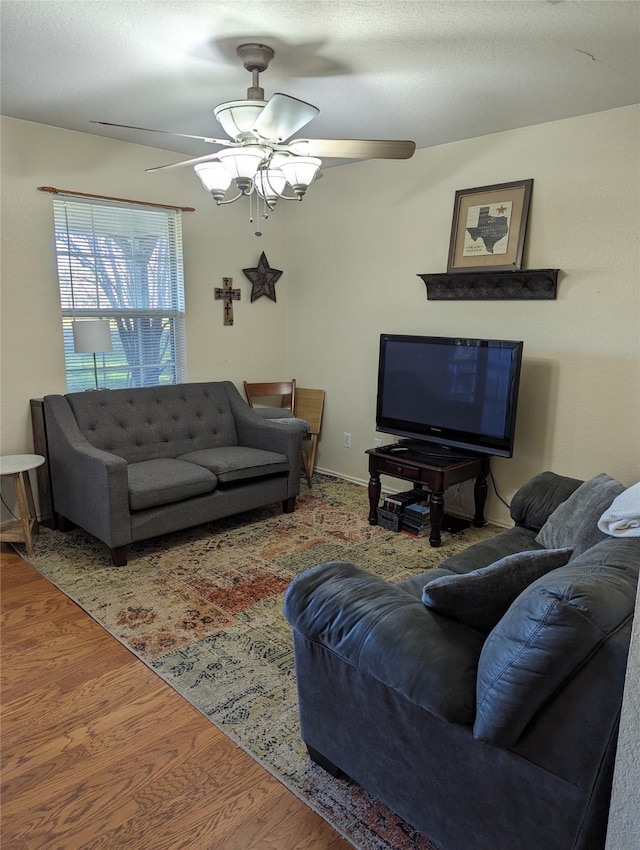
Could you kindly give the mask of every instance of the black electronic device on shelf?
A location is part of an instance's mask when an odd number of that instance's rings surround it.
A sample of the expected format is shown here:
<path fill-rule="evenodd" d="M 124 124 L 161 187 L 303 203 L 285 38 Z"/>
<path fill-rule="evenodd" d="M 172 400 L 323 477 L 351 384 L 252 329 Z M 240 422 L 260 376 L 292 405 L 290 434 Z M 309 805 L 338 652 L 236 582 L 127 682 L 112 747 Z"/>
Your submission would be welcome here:
<path fill-rule="evenodd" d="M 400 447 L 427 454 L 457 457 L 464 454 L 482 454 L 511 457 L 513 450 L 523 345 L 522 341 L 385 334 L 380 339 L 376 420 L 376 429 L 381 432 L 409 438 L 411 442 L 403 442 Z"/>

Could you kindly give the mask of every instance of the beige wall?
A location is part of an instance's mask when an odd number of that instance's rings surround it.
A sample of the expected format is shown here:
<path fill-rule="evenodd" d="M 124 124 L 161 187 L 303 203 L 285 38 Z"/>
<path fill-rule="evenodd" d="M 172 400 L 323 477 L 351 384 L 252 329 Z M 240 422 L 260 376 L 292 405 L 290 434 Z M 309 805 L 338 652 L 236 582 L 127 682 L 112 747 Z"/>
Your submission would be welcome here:
<path fill-rule="evenodd" d="M 1 127 L 2 204 L 1 227 L 1 446 L 4 454 L 32 451 L 28 399 L 66 391 L 59 301 L 53 244 L 52 195 L 36 191 L 38 185 L 197 208 L 183 217 L 188 378 L 193 381 L 230 379 L 237 383 L 257 370 L 279 375 L 286 361 L 287 274 L 276 284 L 277 303 L 263 297 L 250 303 L 251 286 L 241 269 L 255 266 L 263 249 L 273 267 L 286 269 L 283 221 L 274 227 L 267 221 L 262 239 L 255 238 L 246 206 L 238 204 L 218 210 L 190 168 L 147 174 L 144 168 L 185 159 L 182 155 L 3 117 Z M 223 304 L 214 300 L 214 288 L 222 285 L 222 277 L 231 277 L 242 292 L 242 301 L 234 303 L 235 326 L 223 327 Z"/>
<path fill-rule="evenodd" d="M 507 500 L 528 477 L 547 468 L 583 479 L 604 470 L 628 485 L 640 479 L 640 399 L 639 176 L 640 108 L 630 107 L 422 150 L 410 162 L 370 162 L 329 169 L 303 204 L 284 205 L 268 222 L 261 240 L 254 238 L 242 204 L 216 210 L 188 169 L 147 176 L 143 168 L 183 158 L 174 154 L 10 119 L 2 120 L 1 436 L 3 453 L 31 451 L 27 399 L 66 389 L 53 252 L 51 198 L 35 190 L 42 185 L 197 207 L 184 217 L 189 380 L 295 377 L 302 384 L 327 390 L 326 412 L 318 466 L 361 482 L 367 479 L 364 449 L 373 444 L 377 339 L 380 332 L 523 338 L 525 351 L 515 458 L 491 462 L 499 490 Z M 418 273 L 445 271 L 455 190 L 532 177 L 534 185 L 525 267 L 562 269 L 557 301 L 428 302 Z M 624 795 L 636 766 L 621 765 L 616 779 L 623 796 L 614 797 L 610 850 L 626 849 L 636 821 Z M 256 263 L 264 249 L 272 266 L 285 270 L 277 286 L 277 304 L 263 297 L 250 304 L 250 287 L 240 270 Z M 213 300 L 213 289 L 227 275 L 242 288 L 242 301 L 234 305 L 235 327 L 222 327 L 222 305 Z M 638 741 L 638 716 L 630 708 L 628 692 L 624 741 Z M 508 522 L 506 509 L 490 494 L 487 514 L 497 522 Z M 637 649 L 630 663 L 630 681 L 636 682 L 640 661 Z M 344 431 L 352 433 L 352 449 L 341 447 Z"/>
<path fill-rule="evenodd" d="M 515 457 L 491 460 L 500 493 L 509 501 L 518 485 L 545 468 L 583 479 L 604 470 L 627 485 L 640 479 L 640 426 L 639 155 L 639 109 L 633 107 L 527 128 L 419 151 L 407 162 L 361 163 L 329 170 L 310 196 L 304 220 L 293 220 L 288 267 L 297 284 L 289 289 L 290 308 L 289 343 L 298 378 L 328 390 L 324 431 L 319 451 L 319 465 L 362 481 L 367 476 L 363 450 L 373 444 L 378 333 L 390 332 L 497 337 L 525 340 Z M 446 271 L 454 193 L 458 189 L 524 179 L 535 179 L 524 267 L 562 269 L 556 301 L 428 301 L 420 273 Z M 506 510 L 491 497 L 487 512 L 494 520 L 507 521 Z M 342 448 L 343 432 L 352 433 L 352 449 Z"/>

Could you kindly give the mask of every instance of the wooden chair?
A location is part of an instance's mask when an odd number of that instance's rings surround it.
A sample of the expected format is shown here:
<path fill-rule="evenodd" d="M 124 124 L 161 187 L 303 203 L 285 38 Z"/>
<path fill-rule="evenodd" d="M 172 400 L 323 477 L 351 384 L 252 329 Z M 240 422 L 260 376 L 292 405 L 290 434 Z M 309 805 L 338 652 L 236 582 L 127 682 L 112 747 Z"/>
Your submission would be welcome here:
<path fill-rule="evenodd" d="M 318 440 L 321 427 L 325 395 L 324 390 L 302 388 L 298 387 L 295 394 L 295 402 L 293 410 L 294 416 L 306 420 L 309 424 L 309 430 L 303 443 L 302 452 L 302 459 L 303 467 L 308 484 L 311 488 Z"/>
<path fill-rule="evenodd" d="M 280 409 L 288 410 L 293 416 L 296 394 L 296 382 L 294 378 L 290 381 L 253 383 L 244 381 L 244 389 L 248 404 L 253 408 L 257 406 L 260 410 L 268 411 L 272 409 L 276 411 Z M 273 403 L 279 401 L 278 405 Z"/>

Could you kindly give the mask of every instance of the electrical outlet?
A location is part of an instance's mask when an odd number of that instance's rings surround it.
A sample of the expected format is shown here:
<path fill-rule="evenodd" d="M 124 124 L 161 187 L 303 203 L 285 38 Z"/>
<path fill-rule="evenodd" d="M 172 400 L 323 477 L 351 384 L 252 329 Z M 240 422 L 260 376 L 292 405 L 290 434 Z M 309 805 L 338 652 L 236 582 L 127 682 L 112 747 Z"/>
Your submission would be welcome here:
<path fill-rule="evenodd" d="M 343 446 L 347 448 L 351 448 L 351 434 L 346 432 L 343 435 Z"/>
<path fill-rule="evenodd" d="M 380 448 L 382 444 L 382 442 L 381 438 L 375 438 L 374 441 L 374 447 L 376 448 Z"/>

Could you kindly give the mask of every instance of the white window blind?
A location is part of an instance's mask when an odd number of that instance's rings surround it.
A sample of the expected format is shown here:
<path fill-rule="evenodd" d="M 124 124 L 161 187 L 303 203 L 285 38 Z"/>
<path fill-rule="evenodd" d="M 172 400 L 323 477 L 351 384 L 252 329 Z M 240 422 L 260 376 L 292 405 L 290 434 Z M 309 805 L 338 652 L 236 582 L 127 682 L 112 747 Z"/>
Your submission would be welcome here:
<path fill-rule="evenodd" d="M 104 319 L 109 321 L 112 352 L 95 354 L 99 387 L 120 388 L 180 383 L 186 381 L 185 322 L 181 211 L 106 201 L 55 197 L 54 202 L 55 240 L 63 324 L 64 346 L 68 392 L 95 387 L 93 353 L 75 353 L 72 326 L 73 320 Z"/>

